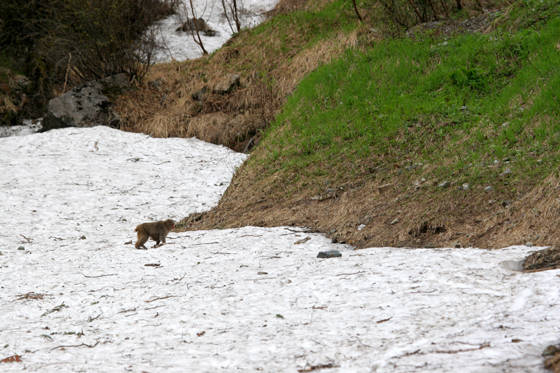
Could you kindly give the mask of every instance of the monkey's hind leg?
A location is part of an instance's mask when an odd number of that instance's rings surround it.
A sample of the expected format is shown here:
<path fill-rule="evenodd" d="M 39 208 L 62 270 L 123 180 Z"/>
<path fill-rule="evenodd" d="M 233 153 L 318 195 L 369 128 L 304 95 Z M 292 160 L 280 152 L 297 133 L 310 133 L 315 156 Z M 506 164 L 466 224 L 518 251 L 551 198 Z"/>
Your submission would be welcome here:
<path fill-rule="evenodd" d="M 148 249 L 145 245 L 149 237 L 145 237 L 139 234 L 138 235 L 138 239 L 135 245 L 136 249 L 148 250 Z"/>

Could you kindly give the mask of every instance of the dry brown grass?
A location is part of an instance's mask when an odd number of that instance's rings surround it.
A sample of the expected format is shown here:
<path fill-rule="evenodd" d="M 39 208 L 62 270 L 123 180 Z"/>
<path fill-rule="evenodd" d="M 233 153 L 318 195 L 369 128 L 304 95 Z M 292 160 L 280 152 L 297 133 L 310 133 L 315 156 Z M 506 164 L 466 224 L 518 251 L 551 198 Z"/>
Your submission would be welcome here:
<path fill-rule="evenodd" d="M 196 137 L 202 140 L 227 146 L 237 151 L 246 151 L 258 144 L 263 129 L 271 122 L 286 99 L 305 76 L 320 65 L 328 62 L 350 46 L 355 46 L 357 42 L 357 32 L 349 34 L 340 33 L 306 48 L 310 36 L 294 29 L 280 42 L 273 27 L 268 32 L 256 36 L 250 31 L 243 31 L 214 54 L 189 61 L 163 64 L 153 67 L 146 80 L 139 85 L 139 89 L 119 99 L 117 107 L 122 119 L 122 130 L 145 133 L 155 137 Z M 227 95 L 213 93 L 212 89 L 218 81 L 231 73 L 236 73 L 241 76 L 239 88 Z M 307 6 L 305 1 L 284 1 L 279 6 L 278 13 L 285 11 L 284 6 L 290 9 L 300 9 Z M 205 87 L 209 90 L 201 101 L 195 100 L 191 95 Z M 148 83 L 160 79 L 162 83 L 157 89 Z"/>
<path fill-rule="evenodd" d="M 545 368 L 549 369 L 555 373 L 560 373 L 560 346 L 555 348 L 555 350 L 551 357 L 546 356 L 548 357 L 547 358 L 545 362 Z"/>
<path fill-rule="evenodd" d="M 526 272 L 533 272 L 556 269 L 560 269 L 560 248 L 554 246 L 541 250 L 534 252 L 527 256 L 523 264 L 523 270 Z"/>
<path fill-rule="evenodd" d="M 434 181 L 428 180 L 418 188 L 412 187 L 408 175 L 398 176 L 398 169 L 390 169 L 377 174 L 362 173 L 351 180 L 342 180 L 336 185 L 314 185 L 300 174 L 298 183 L 294 183 L 295 175 L 283 174 L 266 175 L 266 171 L 257 165 L 249 164 L 240 168 L 231 185 L 216 208 L 197 222 L 186 220 L 182 224 L 189 229 L 208 229 L 238 227 L 247 225 L 264 226 L 304 226 L 326 234 L 337 241 L 349 243 L 359 248 L 378 246 L 419 247 L 477 247 L 493 249 L 515 245 L 524 245 L 529 242 L 536 246 L 560 245 L 560 179 L 557 171 L 539 185 L 530 184 L 518 186 L 516 193 L 497 190 L 487 192 L 480 188 L 466 192 L 458 190 L 457 185 L 452 185 L 446 189 L 439 188 Z M 382 189 L 387 174 L 391 174 L 389 187 Z M 364 229 L 358 230 L 359 224 L 365 224 Z M 337 189 L 334 193 L 325 189 Z"/>
<path fill-rule="evenodd" d="M 270 17 L 285 13 L 301 10 L 313 10 L 322 8 L 332 3 L 334 0 L 280 0 L 277 4 L 274 9 L 268 12 L 268 16 Z"/>

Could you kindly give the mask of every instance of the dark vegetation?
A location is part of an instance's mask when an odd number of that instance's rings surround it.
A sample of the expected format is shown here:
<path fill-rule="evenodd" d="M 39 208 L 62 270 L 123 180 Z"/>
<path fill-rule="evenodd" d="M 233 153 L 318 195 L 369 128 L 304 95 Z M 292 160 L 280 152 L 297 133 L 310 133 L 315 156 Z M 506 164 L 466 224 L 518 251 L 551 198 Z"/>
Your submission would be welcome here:
<path fill-rule="evenodd" d="M 468 18 L 485 13 L 511 4 L 503 0 L 389 0 L 367 1 L 362 1 L 361 6 L 367 15 L 366 19 L 373 25 L 380 28 L 384 32 L 390 36 L 395 37 L 401 36 L 405 32 L 419 24 L 457 19 Z"/>
<path fill-rule="evenodd" d="M 61 93 L 79 83 L 123 72 L 133 79 L 142 77 L 153 62 L 152 56 L 156 46 L 153 35 L 146 33 L 147 28 L 156 21 L 174 12 L 178 0 L 103 0 L 89 1 L 67 0 L 3 0 L 0 4 L 0 49 L 2 53 L 0 60 L 1 65 L 26 75 L 32 82 L 30 102 L 38 115 L 49 98 Z"/>

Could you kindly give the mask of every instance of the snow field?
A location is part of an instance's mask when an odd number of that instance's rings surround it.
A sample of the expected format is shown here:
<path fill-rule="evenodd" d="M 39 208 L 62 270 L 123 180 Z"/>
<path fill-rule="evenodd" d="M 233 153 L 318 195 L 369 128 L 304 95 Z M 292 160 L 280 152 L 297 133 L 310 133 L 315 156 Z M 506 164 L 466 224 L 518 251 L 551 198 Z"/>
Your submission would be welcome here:
<path fill-rule="evenodd" d="M 192 13 L 188 0 L 179 8 L 179 13 L 158 22 L 155 29 L 158 41 L 162 43 L 164 48 L 156 54 L 156 60 L 160 62 L 168 62 L 173 59 L 180 61 L 202 57 L 202 50 L 195 42 L 191 34 L 186 32 L 179 32 L 175 31 L 187 18 L 192 18 Z M 215 36 L 206 36 L 200 33 L 203 44 L 206 50 L 211 53 L 220 48 L 234 34 L 224 15 L 222 2 L 218 0 L 209 0 L 207 1 L 193 1 L 197 18 L 203 18 L 212 30 L 218 31 Z M 252 27 L 262 22 L 265 18 L 264 13 L 273 9 L 279 0 L 237 0 L 242 29 Z M 226 4 L 232 2 L 227 0 Z"/>
<path fill-rule="evenodd" d="M 560 276 L 558 270 L 526 274 L 509 270 L 503 261 L 519 261 L 536 248 L 513 247 L 500 250 L 372 248 L 353 252 L 348 246 L 333 244 L 323 235 L 305 233 L 301 228 L 258 228 L 170 233 L 167 245 L 146 251 L 133 249 L 134 227 L 141 222 L 188 216 L 191 212 L 207 210 L 216 204 L 245 155 L 193 139 L 157 139 L 102 127 L 86 129 L 71 128 L 32 135 L 0 139 L 0 355 L 0 359 L 20 354 L 22 363 L 0 363 L 0 372 L 65 372 L 217 372 L 293 372 L 323 364 L 325 372 L 545 372 L 540 354 L 547 345 L 559 343 L 560 315 Z M 341 250 L 342 258 L 316 259 L 318 250 Z M 312 239 L 302 244 L 293 243 L 308 236 Z"/>

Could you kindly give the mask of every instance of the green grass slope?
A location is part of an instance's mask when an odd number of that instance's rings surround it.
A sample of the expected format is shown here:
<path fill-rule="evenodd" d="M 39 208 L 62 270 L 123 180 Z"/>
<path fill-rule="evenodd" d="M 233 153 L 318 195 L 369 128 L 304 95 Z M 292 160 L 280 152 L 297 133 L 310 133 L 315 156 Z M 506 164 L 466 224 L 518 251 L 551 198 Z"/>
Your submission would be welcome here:
<path fill-rule="evenodd" d="M 332 180 L 346 181 L 381 166 L 392 168 L 415 169 L 410 178 L 452 182 L 456 185 L 487 186 L 515 191 L 517 184 L 532 183 L 547 176 L 559 164 L 560 124 L 560 19 L 553 17 L 544 26 L 511 33 L 502 28 L 486 35 L 465 35 L 447 40 L 427 37 L 422 40 L 403 39 L 384 42 L 365 52 L 349 51 L 336 62 L 323 66 L 303 80 L 270 130 L 262 145 L 266 150 L 250 161 L 266 166 L 268 175 L 280 172 L 311 180 L 326 175 Z M 497 183 L 495 175 L 506 172 L 509 182 Z"/>

